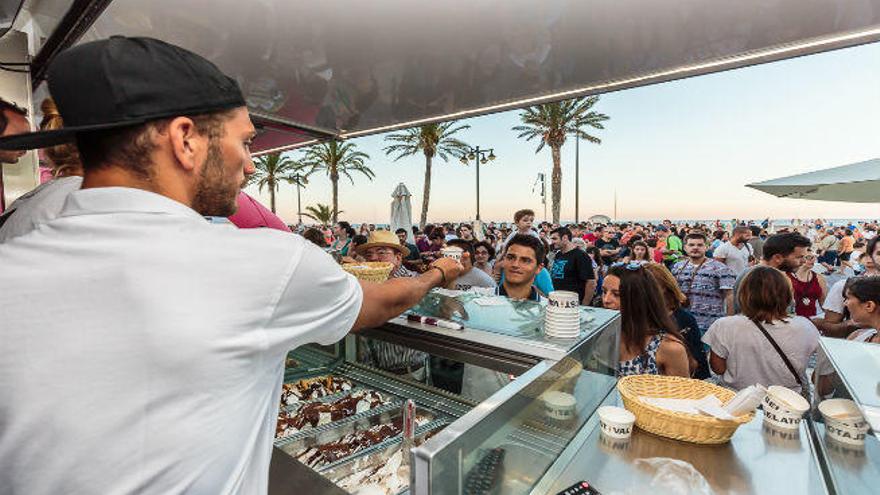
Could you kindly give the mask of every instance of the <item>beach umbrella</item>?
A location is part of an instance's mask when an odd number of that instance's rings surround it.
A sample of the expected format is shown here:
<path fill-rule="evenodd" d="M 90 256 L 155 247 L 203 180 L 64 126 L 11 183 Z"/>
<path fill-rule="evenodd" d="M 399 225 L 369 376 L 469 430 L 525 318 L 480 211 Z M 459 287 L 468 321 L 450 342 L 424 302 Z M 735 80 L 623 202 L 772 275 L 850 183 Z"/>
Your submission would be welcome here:
<path fill-rule="evenodd" d="M 400 228 L 407 230 L 407 242 L 414 243 L 414 239 L 412 231 L 413 224 L 412 221 L 411 195 L 404 183 L 399 183 L 393 191 L 392 196 L 390 223 L 390 230 L 393 232 Z"/>
<path fill-rule="evenodd" d="M 769 194 L 784 198 L 865 203 L 880 203 L 880 158 L 776 179 L 746 185 L 747 186 Z"/>

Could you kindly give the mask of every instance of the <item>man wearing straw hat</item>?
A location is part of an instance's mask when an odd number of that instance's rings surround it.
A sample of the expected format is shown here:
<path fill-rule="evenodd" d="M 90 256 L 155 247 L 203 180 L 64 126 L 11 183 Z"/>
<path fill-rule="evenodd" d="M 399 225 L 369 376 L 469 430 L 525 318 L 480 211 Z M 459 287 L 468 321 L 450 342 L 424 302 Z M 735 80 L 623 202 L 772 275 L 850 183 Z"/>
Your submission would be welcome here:
<path fill-rule="evenodd" d="M 405 347 L 374 339 L 361 339 L 359 339 L 359 354 L 360 361 L 395 374 L 407 376 L 412 379 L 421 382 L 427 382 L 427 372 L 428 354 Z M 396 234 L 385 230 L 372 231 L 367 242 L 357 247 L 356 252 L 365 258 L 367 262 L 384 262 L 391 263 L 394 267 L 388 278 L 407 278 L 419 275 L 403 266 L 403 259 L 409 255 L 409 249 L 401 244 Z"/>
<path fill-rule="evenodd" d="M 3 337 L 0 341 L 0 492 L 39 494 L 69 493 L 210 494 L 265 493 L 286 353 L 307 343 L 332 344 L 351 331 L 381 324 L 417 303 L 429 290 L 459 276 L 461 265 L 452 259 L 440 259 L 422 276 L 394 279 L 382 284 L 361 283 L 341 269 L 326 253 L 301 237 L 271 229 L 229 230 L 210 225 L 203 217 L 232 215 L 245 173 L 253 168 L 249 147 L 256 134 L 237 83 L 203 57 L 154 39 L 114 37 L 77 46 L 59 54 L 48 70 L 48 85 L 66 125 L 65 129 L 0 137 L 0 149 L 22 151 L 76 140 L 84 168 L 83 188 L 71 193 L 59 217 L 0 246 L 0 285 L 15 289 L 0 292 Z"/>

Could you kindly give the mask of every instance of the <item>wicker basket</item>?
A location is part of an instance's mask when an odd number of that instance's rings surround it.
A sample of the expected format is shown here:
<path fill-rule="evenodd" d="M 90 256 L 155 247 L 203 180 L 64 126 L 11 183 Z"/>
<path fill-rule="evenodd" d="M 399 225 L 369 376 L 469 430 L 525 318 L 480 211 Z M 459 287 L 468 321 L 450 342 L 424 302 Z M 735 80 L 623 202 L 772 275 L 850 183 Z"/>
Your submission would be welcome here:
<path fill-rule="evenodd" d="M 724 403 L 729 401 L 736 395 L 730 390 L 699 380 L 677 377 L 654 375 L 634 375 L 621 378 L 617 386 L 625 407 L 636 415 L 636 426 L 644 430 L 665 437 L 700 444 L 719 444 L 728 442 L 739 426 L 753 420 L 754 413 L 738 417 L 734 420 L 727 421 L 708 416 L 675 412 L 650 405 L 640 400 L 639 397 L 655 397 L 685 399 L 700 399 L 712 393 Z"/>
<path fill-rule="evenodd" d="M 345 271 L 355 276 L 360 280 L 372 282 L 383 282 L 387 280 L 393 268 L 392 263 L 382 262 L 362 262 L 360 263 L 351 263 L 343 264 L 342 267 Z"/>

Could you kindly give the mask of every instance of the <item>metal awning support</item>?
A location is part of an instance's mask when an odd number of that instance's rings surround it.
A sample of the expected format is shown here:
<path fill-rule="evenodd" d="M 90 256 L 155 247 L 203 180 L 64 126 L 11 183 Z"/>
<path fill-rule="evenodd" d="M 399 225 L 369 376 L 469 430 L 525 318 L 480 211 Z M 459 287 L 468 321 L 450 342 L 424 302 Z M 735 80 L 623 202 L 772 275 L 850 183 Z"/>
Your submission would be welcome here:
<path fill-rule="evenodd" d="M 88 30 L 110 4 L 112 0 L 74 0 L 70 8 L 64 16 L 57 27 L 43 45 L 31 63 L 31 74 L 33 87 L 37 87 L 45 78 L 49 64 L 58 53 L 71 46 Z"/>

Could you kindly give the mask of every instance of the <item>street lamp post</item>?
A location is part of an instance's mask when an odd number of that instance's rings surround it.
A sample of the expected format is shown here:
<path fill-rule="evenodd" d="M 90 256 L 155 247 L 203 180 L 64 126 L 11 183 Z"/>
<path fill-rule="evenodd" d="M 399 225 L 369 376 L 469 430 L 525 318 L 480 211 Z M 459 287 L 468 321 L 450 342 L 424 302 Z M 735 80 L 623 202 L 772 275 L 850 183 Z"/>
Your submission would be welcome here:
<path fill-rule="evenodd" d="M 489 161 L 495 160 L 496 156 L 493 148 L 487 149 L 483 149 L 478 146 L 471 148 L 469 148 L 467 152 L 461 156 L 461 162 L 467 166 L 469 160 L 474 160 L 476 164 L 476 220 L 480 222 L 480 163 L 485 164 Z"/>
<path fill-rule="evenodd" d="M 305 175 L 297 173 L 289 179 L 296 185 L 297 193 L 297 205 L 298 221 L 298 225 L 302 225 L 301 193 L 301 187 L 304 187 L 308 183 L 307 174 Z"/>

